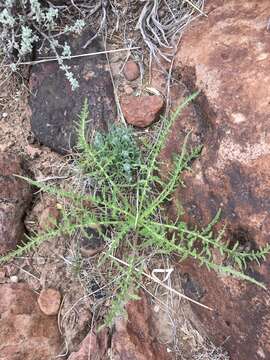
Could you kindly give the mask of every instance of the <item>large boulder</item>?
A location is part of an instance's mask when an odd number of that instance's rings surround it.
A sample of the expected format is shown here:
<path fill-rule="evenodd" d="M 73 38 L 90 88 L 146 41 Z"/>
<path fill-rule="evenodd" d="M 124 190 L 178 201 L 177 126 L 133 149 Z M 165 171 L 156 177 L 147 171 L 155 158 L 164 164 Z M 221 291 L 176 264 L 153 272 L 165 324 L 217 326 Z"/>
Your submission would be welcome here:
<path fill-rule="evenodd" d="M 61 343 L 60 334 L 58 330 L 57 317 L 44 315 L 40 310 L 37 301 L 37 295 L 24 284 L 2 284 L 0 288 L 0 360 L 47 360 L 52 359 L 61 353 Z"/>
<path fill-rule="evenodd" d="M 15 155 L 10 153 L 0 153 L 0 255 L 14 249 L 23 238 L 24 234 L 24 228 L 23 221 L 27 207 L 29 206 L 32 196 L 31 188 L 27 182 L 16 177 L 13 175 L 25 175 L 25 171 L 23 169 L 21 159 Z"/>
<path fill-rule="evenodd" d="M 70 60 L 65 60 L 64 64 L 70 67 L 69 71 L 79 83 L 79 87 L 73 91 L 69 80 L 67 80 L 65 72 L 59 68 L 59 64 L 55 61 L 38 64 L 33 66 L 31 70 L 30 80 L 31 94 L 29 101 L 30 108 L 32 113 L 31 120 L 31 127 L 36 138 L 40 143 L 49 147 L 59 153 L 64 154 L 71 150 L 74 146 L 76 142 L 76 128 L 78 121 L 78 116 L 86 98 L 88 103 L 90 114 L 90 120 L 88 127 L 89 137 L 96 130 L 107 130 L 107 127 L 115 120 L 116 110 L 113 87 L 110 74 L 107 67 L 106 55 L 101 55 L 81 57 Z M 103 50 L 98 41 L 94 40 L 90 45 L 85 48 L 83 47 L 91 37 L 91 32 L 85 30 L 80 36 L 63 36 L 58 39 L 59 43 L 63 45 L 66 43 L 70 46 L 72 55 L 101 52 Z"/>
<path fill-rule="evenodd" d="M 192 130 L 192 143 L 202 143 L 204 147 L 201 157 L 193 163 L 193 171 L 186 174 L 184 178 L 187 187 L 178 189 L 174 197 L 174 203 L 171 208 L 172 216 L 176 213 L 176 203 L 180 200 L 186 212 L 186 220 L 194 225 L 201 226 L 206 225 L 221 207 L 222 213 L 222 222 L 227 225 L 225 238 L 232 246 L 238 241 L 245 250 L 269 243 L 270 239 L 270 124 L 269 120 L 270 108 L 270 48 L 268 24 L 270 9 L 270 2 L 266 0 L 255 1 L 235 0 L 214 0 L 207 3 L 205 10 L 209 17 L 202 17 L 192 23 L 183 36 L 175 61 L 174 78 L 181 80 L 181 85 L 176 84 L 171 88 L 172 99 L 175 105 L 180 102 L 185 92 L 192 92 L 199 89 L 201 93 L 194 105 L 187 108 L 182 116 L 177 120 L 162 156 L 169 163 L 172 153 L 180 148 L 187 131 Z M 200 294 L 197 299 L 213 308 L 213 312 L 197 307 L 193 308 L 217 344 L 223 344 L 229 350 L 232 360 L 270 359 L 270 319 L 269 314 L 270 292 L 270 257 L 262 265 L 250 264 L 246 273 L 267 284 L 267 291 L 246 282 L 219 276 L 202 268 L 190 261 L 180 266 L 186 274 L 188 287 L 200 289 L 192 293 Z"/>

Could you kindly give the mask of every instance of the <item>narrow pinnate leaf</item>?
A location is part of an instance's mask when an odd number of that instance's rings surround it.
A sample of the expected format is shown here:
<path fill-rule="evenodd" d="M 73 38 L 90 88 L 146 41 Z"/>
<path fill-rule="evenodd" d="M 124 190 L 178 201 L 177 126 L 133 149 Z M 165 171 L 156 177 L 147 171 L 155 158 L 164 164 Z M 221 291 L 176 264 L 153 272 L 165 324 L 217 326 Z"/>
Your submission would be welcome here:
<path fill-rule="evenodd" d="M 178 254 L 182 260 L 189 258 L 195 259 L 199 266 L 204 266 L 210 271 L 215 271 L 226 276 L 232 276 L 263 287 L 264 285 L 243 273 L 251 261 L 260 263 L 270 251 L 270 245 L 257 250 L 247 251 L 241 249 L 237 242 L 231 247 L 222 240 L 225 227 L 216 235 L 213 228 L 219 220 L 221 215 L 220 210 L 210 223 L 203 229 L 191 228 L 180 219 L 184 212 L 179 203 L 179 220 L 172 222 L 163 216 L 166 201 L 171 199 L 175 188 L 183 183 L 181 177 L 184 171 L 190 169 L 192 161 L 200 155 L 201 147 L 189 149 L 189 133 L 184 142 L 181 153 L 174 156 L 173 169 L 165 181 L 158 176 L 159 167 L 158 156 L 165 143 L 172 126 L 184 107 L 198 95 L 194 94 L 183 103 L 169 119 L 163 119 L 162 125 L 152 146 L 139 146 L 132 129 L 118 126 L 111 128 L 108 134 L 98 133 L 89 141 L 86 135 L 87 123 L 89 116 L 87 101 L 83 106 L 77 126 L 78 142 L 77 147 L 78 153 L 74 155 L 72 169 L 76 180 L 74 184 L 65 184 L 65 189 L 55 185 L 48 185 L 41 182 L 23 178 L 31 184 L 56 197 L 60 203 L 65 199 L 67 204 L 62 210 L 62 218 L 56 229 L 35 234 L 24 244 L 14 251 L 0 258 L 0 262 L 5 262 L 28 251 L 32 251 L 44 241 L 60 236 L 70 236 L 80 233 L 86 234 L 86 228 L 93 227 L 101 229 L 100 234 L 107 245 L 99 264 L 110 263 L 111 273 L 118 275 L 114 277 L 115 289 L 112 304 L 105 320 L 106 325 L 112 324 L 116 316 L 123 312 L 124 305 L 129 300 L 136 298 L 136 291 L 143 275 L 144 257 L 151 252 L 162 254 Z M 215 263 L 212 250 L 220 253 L 223 263 Z"/>

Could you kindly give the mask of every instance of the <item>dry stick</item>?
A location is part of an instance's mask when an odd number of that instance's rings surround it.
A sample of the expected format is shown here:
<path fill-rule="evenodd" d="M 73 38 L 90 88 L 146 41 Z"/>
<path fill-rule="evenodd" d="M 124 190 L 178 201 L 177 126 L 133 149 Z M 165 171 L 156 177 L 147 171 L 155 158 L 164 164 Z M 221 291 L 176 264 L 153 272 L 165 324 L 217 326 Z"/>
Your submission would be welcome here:
<path fill-rule="evenodd" d="M 117 90 L 112 72 L 110 60 L 107 51 L 106 55 L 107 63 L 108 63 L 109 71 L 113 87 L 115 98 L 117 109 L 118 116 L 119 116 L 124 126 L 127 127 L 122 110 Z M 106 51 L 107 47 L 107 29 L 104 29 L 103 39 L 105 51 Z M 130 52 L 127 50 L 131 48 L 126 48 L 126 49 L 128 53 Z"/>
<path fill-rule="evenodd" d="M 68 345 L 69 346 L 68 342 L 66 338 L 64 338 L 65 345 L 65 352 L 63 352 L 64 350 L 61 352 L 63 353 L 61 353 L 54 358 L 59 358 L 63 357 L 66 358 L 66 357 L 69 353 L 69 349 Z"/>
<path fill-rule="evenodd" d="M 28 271 L 24 269 L 20 266 L 16 264 L 15 265 L 15 266 L 28 275 L 32 277 L 40 282 L 40 278 L 39 278 L 33 274 Z"/>
<path fill-rule="evenodd" d="M 59 330 L 60 335 L 63 335 L 61 323 L 61 313 L 66 297 L 67 294 L 64 294 L 63 298 L 61 302 L 57 317 L 58 328 Z"/>
<path fill-rule="evenodd" d="M 171 54 L 167 54 L 162 50 L 160 50 L 156 43 L 157 42 L 161 48 L 170 49 L 169 43 L 170 43 L 169 39 L 171 38 L 186 25 L 181 25 L 183 19 L 187 16 L 189 17 L 195 10 L 201 15 L 207 16 L 200 8 L 197 4 L 195 4 L 190 0 L 185 0 L 184 2 L 188 3 L 191 8 L 192 6 L 192 12 L 187 12 L 185 16 L 183 16 L 182 20 L 175 17 L 171 10 L 171 14 L 173 17 L 173 21 L 164 25 L 161 24 L 157 13 L 159 6 L 159 0 L 153 0 L 151 1 L 147 1 L 140 15 L 139 19 L 137 23 L 136 28 L 141 30 L 140 31 L 144 41 L 150 50 L 150 54 L 157 60 L 158 56 L 160 56 L 166 61 L 170 63 L 170 59 L 167 57 L 172 55 Z M 161 33 L 162 41 L 159 37 L 159 31 Z M 168 5 L 166 1 L 165 2 L 168 8 Z"/>
<path fill-rule="evenodd" d="M 74 58 L 78 58 L 90 56 L 94 56 L 104 54 L 119 52 L 124 51 L 128 51 L 140 49 L 140 47 L 134 47 L 130 48 L 123 48 L 119 49 L 102 51 L 98 52 L 88 53 L 84 54 L 74 55 L 67 57 L 61 57 L 62 60 L 70 60 Z M 59 60 L 55 57 L 50 57 L 52 58 L 47 58 L 40 60 L 35 61 L 21 62 L 15 65 L 33 65 L 41 63 L 49 62 L 53 61 L 57 61 Z M 10 66 L 8 65 L 3 65 L 6 66 Z"/>
<path fill-rule="evenodd" d="M 166 118 L 169 114 L 169 111 L 171 107 L 171 95 L 170 97 L 171 81 L 172 73 L 175 60 L 176 54 L 178 50 L 178 47 L 180 43 L 182 36 L 182 34 L 180 34 L 175 49 L 171 62 L 168 74 L 167 82 L 166 87 L 166 101 L 165 116 Z"/>
<path fill-rule="evenodd" d="M 207 13 L 206 15 L 197 5 L 193 4 L 193 2 L 189 0 L 185 0 L 188 4 L 198 11 L 198 12 L 206 17 L 207 17 Z"/>
<path fill-rule="evenodd" d="M 62 324 L 64 320 L 72 310 L 74 310 L 78 304 L 82 301 L 86 300 L 87 299 L 91 296 L 95 294 L 101 290 L 109 286 L 119 279 L 122 276 L 117 276 L 119 277 L 115 278 L 111 281 L 105 285 L 102 286 L 98 289 L 80 298 L 74 303 L 73 304 L 66 312 L 62 317 L 61 321 L 61 325 Z"/>
<path fill-rule="evenodd" d="M 138 285 L 144 289 L 144 291 L 145 291 L 154 299 L 163 306 L 165 310 L 169 310 L 170 311 L 174 314 L 177 315 L 177 313 L 173 308 L 169 307 L 169 305 L 165 303 L 157 297 L 158 296 L 154 294 L 146 288 L 146 286 L 142 285 L 144 284 L 138 282 Z"/>
<path fill-rule="evenodd" d="M 83 45 L 83 49 L 86 49 L 94 39 L 96 39 L 101 31 L 103 30 L 106 23 L 107 14 L 106 10 L 107 4 L 104 4 L 102 0 L 101 3 L 102 13 L 102 17 L 100 23 L 99 28 L 96 32 L 94 36 L 90 39 Z"/>
<path fill-rule="evenodd" d="M 157 278 L 155 278 L 148 274 L 144 272 L 142 272 L 137 268 L 134 269 L 136 270 L 134 271 L 139 272 L 146 277 L 157 283 L 169 291 L 170 291 L 179 296 L 193 303 L 209 310 L 213 311 L 213 309 L 201 303 L 196 301 L 189 297 L 168 286 L 161 281 Z M 110 257 L 114 260 L 126 266 L 129 266 L 129 264 L 124 261 L 109 254 L 109 258 Z"/>
<path fill-rule="evenodd" d="M 92 309 L 92 314 L 91 325 L 89 333 L 89 339 L 87 355 L 87 359 L 90 360 L 91 360 L 92 356 L 91 357 L 92 353 L 92 336 L 91 336 L 93 333 L 94 322 L 95 314 L 95 308 Z"/>

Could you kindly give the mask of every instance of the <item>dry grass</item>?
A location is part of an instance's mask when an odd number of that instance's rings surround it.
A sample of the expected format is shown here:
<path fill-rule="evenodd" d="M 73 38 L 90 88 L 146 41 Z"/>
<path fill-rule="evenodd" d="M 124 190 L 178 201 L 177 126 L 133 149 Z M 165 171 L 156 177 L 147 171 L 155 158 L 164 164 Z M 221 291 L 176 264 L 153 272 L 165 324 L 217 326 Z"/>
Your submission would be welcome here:
<path fill-rule="evenodd" d="M 168 291 L 158 284 L 149 281 L 140 285 L 151 299 L 153 314 L 153 323 L 157 332 L 159 341 L 164 344 L 174 355 L 174 359 L 185 360 L 229 360 L 229 357 L 223 349 L 214 345 L 208 338 L 204 330 L 203 326 L 193 312 L 188 301 L 176 295 L 171 291 Z M 159 278 L 170 288 L 175 289 L 179 292 L 183 293 L 181 277 L 179 270 L 175 263 L 168 257 L 163 257 L 162 264 L 159 257 L 155 262 L 155 258 L 151 258 L 151 263 L 164 269 L 168 269 L 173 270 L 168 272 L 160 273 Z"/>

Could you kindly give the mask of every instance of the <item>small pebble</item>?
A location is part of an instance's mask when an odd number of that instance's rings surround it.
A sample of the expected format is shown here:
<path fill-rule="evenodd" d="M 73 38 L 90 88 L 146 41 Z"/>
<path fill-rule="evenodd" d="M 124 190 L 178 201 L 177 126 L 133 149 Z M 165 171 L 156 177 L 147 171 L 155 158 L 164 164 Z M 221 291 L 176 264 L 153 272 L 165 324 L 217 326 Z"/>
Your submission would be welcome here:
<path fill-rule="evenodd" d="M 45 258 L 41 257 L 37 257 L 36 259 L 36 263 L 38 266 L 43 265 L 47 262 L 46 261 Z"/>
<path fill-rule="evenodd" d="M 131 60 L 126 63 L 123 70 L 124 75 L 127 80 L 132 81 L 136 80 L 140 75 L 140 69 L 138 65 L 135 61 Z"/>
<path fill-rule="evenodd" d="M 10 277 L 10 281 L 13 283 L 18 283 L 18 277 L 15 275 Z"/>
<path fill-rule="evenodd" d="M 43 230 L 54 229 L 56 226 L 60 216 L 60 213 L 58 209 L 52 206 L 47 206 L 42 212 L 40 216 L 39 223 L 40 228 Z"/>
<path fill-rule="evenodd" d="M 125 85 L 124 88 L 124 90 L 127 95 L 131 95 L 133 92 L 133 88 L 131 86 L 127 85 Z"/>
<path fill-rule="evenodd" d="M 61 302 L 61 295 L 59 291 L 55 289 L 50 288 L 48 289 L 43 289 L 40 293 L 39 297 L 38 298 L 38 303 L 41 311 L 48 316 L 57 314 L 59 310 Z"/>

